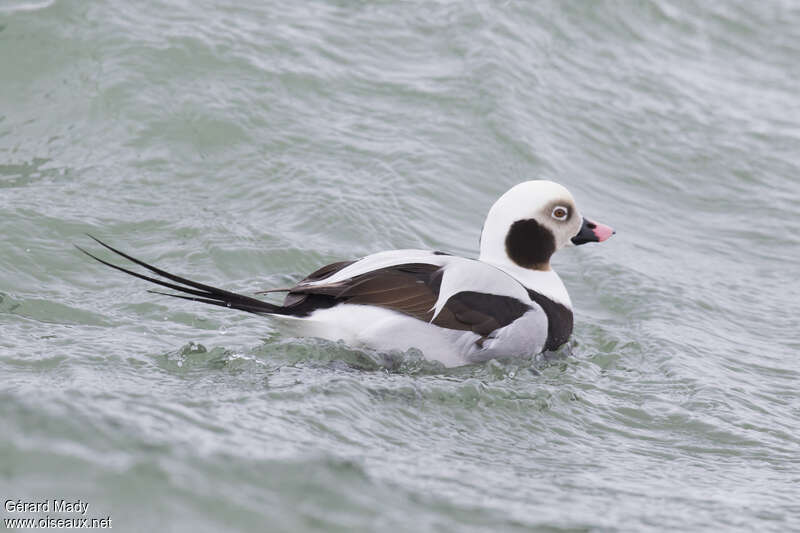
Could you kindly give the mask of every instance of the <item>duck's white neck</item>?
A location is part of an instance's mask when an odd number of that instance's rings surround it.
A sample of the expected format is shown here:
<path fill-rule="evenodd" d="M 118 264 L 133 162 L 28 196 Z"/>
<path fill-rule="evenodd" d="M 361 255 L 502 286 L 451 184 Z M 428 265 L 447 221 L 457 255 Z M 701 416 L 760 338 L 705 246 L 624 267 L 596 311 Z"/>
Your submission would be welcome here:
<path fill-rule="evenodd" d="M 524 286 L 554 301 L 572 309 L 572 304 L 568 293 L 559 275 L 553 269 L 545 270 L 534 270 L 521 267 L 507 260 L 509 259 L 497 261 L 492 258 L 485 258 L 482 252 L 479 260 L 489 263 L 505 272 L 517 280 Z"/>

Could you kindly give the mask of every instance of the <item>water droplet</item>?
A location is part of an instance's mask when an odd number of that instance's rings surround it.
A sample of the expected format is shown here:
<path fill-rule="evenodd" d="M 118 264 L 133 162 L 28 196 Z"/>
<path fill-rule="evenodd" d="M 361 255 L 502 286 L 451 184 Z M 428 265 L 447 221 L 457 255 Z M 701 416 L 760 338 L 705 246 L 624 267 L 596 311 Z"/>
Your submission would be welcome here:
<path fill-rule="evenodd" d="M 182 367 L 183 365 L 183 361 L 177 361 L 177 365 L 178 367 Z"/>
<path fill-rule="evenodd" d="M 231 303 L 229 302 L 225 305 L 230 308 L 231 307 Z"/>
<path fill-rule="evenodd" d="M 225 326 L 221 326 L 219 329 L 219 333 L 223 335 L 225 335 L 227 332 L 227 328 Z"/>
<path fill-rule="evenodd" d="M 30 253 L 31 249 L 30 248 L 26 248 L 25 252 L 26 251 L 28 253 Z"/>

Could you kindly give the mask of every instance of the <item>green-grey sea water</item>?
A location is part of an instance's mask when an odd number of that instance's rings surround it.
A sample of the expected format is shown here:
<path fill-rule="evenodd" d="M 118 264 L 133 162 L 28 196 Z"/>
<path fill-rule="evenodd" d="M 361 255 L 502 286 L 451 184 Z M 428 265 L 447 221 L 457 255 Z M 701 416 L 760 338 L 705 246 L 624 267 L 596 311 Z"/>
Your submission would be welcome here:
<path fill-rule="evenodd" d="M 116 531 L 749 531 L 800 531 L 800 53 L 800 9 L 794 0 L 422 1 L 0 0 L 0 500 L 72 499 L 89 502 L 87 517 L 110 517 Z M 584 214 L 615 227 L 617 235 L 606 243 L 561 251 L 553 263 L 569 289 L 577 315 L 573 340 L 557 357 L 494 362 L 449 370 L 424 362 L 419 353 L 383 355 L 289 335 L 271 319 L 146 293 L 147 284 L 93 263 L 71 245 L 93 247 L 87 232 L 179 274 L 248 294 L 291 283 L 325 263 L 394 248 L 428 248 L 475 256 L 482 220 L 493 201 L 514 183 L 545 176 L 569 187 Z M 45 516 L 1 509 L 2 518 Z"/>

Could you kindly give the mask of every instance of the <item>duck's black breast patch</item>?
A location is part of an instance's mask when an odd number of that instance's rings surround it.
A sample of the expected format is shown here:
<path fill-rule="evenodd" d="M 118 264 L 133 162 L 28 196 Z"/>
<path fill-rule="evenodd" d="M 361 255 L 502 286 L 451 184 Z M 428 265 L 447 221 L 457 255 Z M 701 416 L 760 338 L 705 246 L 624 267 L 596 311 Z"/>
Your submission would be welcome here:
<path fill-rule="evenodd" d="M 525 268 L 532 268 L 542 265 L 546 265 L 555 250 L 555 239 L 551 231 L 541 225 L 535 219 L 524 219 L 513 223 L 506 237 L 505 243 L 507 255 L 517 264 Z"/>
<path fill-rule="evenodd" d="M 573 330 L 573 323 L 574 319 L 572 310 L 562 304 L 558 303 L 535 291 L 527 289 L 530 298 L 542 307 L 548 319 L 548 334 L 544 349 L 548 351 L 552 351 L 557 349 L 569 339 Z"/>

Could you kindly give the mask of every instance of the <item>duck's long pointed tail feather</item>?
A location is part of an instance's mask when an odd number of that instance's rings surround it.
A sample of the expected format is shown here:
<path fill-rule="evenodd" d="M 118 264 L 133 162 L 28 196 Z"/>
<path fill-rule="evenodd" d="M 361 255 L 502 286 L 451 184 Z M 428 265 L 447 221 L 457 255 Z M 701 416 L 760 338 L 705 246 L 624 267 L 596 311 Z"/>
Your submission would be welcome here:
<path fill-rule="evenodd" d="M 93 236 L 86 234 L 91 238 L 105 248 L 163 278 L 176 282 L 174 283 L 139 273 L 107 261 L 100 258 L 79 246 L 74 245 L 80 251 L 99 262 L 109 267 L 146 281 L 193 296 L 187 296 L 157 291 L 150 291 L 158 294 L 210 304 L 260 314 L 292 314 L 286 308 L 257 299 L 187 279 L 173 274 L 146 263 L 112 247 Z"/>

